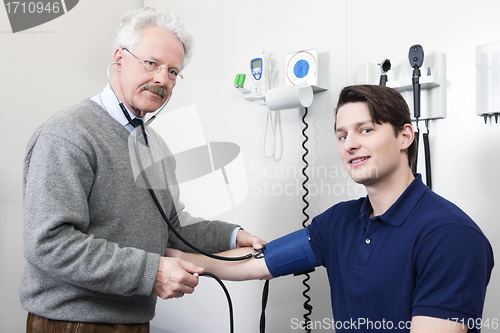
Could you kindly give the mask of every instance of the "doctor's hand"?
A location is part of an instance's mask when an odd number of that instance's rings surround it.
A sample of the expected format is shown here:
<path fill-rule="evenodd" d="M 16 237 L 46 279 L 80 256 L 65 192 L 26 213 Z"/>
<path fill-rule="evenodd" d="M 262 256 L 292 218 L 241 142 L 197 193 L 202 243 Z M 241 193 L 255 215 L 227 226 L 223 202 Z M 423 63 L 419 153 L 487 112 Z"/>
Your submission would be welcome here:
<path fill-rule="evenodd" d="M 236 241 L 236 248 L 251 247 L 254 249 L 260 249 L 263 245 L 267 243 L 267 242 L 253 235 L 242 229 L 240 229 L 237 234 Z"/>
<path fill-rule="evenodd" d="M 201 274 L 205 271 L 201 268 L 191 263 L 185 261 L 179 258 L 172 258 L 160 257 L 160 263 L 153 290 L 153 293 L 163 299 L 176 298 L 182 297 L 185 294 L 191 294 L 196 286 L 198 285 L 198 278 L 192 275 L 195 273 Z"/>

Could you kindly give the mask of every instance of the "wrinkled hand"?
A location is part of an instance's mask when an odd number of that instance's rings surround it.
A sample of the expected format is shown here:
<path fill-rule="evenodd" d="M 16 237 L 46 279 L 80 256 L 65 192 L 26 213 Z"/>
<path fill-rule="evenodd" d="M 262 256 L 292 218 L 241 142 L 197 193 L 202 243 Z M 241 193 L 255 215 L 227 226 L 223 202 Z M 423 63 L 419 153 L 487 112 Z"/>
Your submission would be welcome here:
<path fill-rule="evenodd" d="M 191 263 L 185 261 L 179 258 L 172 258 L 160 257 L 160 263 L 153 291 L 153 293 L 163 299 L 176 298 L 182 297 L 185 294 L 191 294 L 196 286 L 198 285 L 198 278 L 192 275 L 195 273 L 201 274 L 204 270 Z"/>
<path fill-rule="evenodd" d="M 237 234 L 236 241 L 236 248 L 249 247 L 251 247 L 255 249 L 260 249 L 263 245 L 267 243 L 267 242 L 253 235 L 242 229 L 240 229 Z"/>

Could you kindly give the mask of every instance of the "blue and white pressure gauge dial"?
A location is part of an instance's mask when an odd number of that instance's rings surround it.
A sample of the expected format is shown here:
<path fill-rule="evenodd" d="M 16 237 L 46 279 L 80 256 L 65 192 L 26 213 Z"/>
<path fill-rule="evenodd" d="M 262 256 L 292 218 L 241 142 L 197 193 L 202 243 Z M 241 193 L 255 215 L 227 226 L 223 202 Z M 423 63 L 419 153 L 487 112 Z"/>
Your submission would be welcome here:
<path fill-rule="evenodd" d="M 317 85 L 317 48 L 286 53 L 286 71 L 285 69 L 286 76 L 285 81 L 286 85 Z"/>

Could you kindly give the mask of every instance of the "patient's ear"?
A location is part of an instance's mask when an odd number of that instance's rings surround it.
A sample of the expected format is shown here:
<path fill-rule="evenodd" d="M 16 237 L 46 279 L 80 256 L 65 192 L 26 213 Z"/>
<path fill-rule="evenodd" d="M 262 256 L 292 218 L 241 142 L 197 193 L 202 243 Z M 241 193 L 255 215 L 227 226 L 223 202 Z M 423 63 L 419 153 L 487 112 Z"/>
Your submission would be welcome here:
<path fill-rule="evenodd" d="M 406 150 L 412 143 L 415 137 L 414 131 L 412 125 L 408 123 L 404 125 L 402 130 L 400 130 L 399 135 L 401 138 L 400 144 L 401 144 L 400 150 Z"/>

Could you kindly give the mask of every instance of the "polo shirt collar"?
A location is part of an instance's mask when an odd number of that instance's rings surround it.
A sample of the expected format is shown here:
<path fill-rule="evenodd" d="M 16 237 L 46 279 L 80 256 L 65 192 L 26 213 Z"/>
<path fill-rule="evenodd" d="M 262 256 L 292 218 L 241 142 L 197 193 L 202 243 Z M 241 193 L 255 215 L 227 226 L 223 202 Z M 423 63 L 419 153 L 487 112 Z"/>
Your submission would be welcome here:
<path fill-rule="evenodd" d="M 429 189 L 422 181 L 421 174 L 415 174 L 415 178 L 398 199 L 386 212 L 378 217 L 380 219 L 396 227 L 401 226 L 418 202 L 423 194 Z M 363 221 L 368 221 L 372 208 L 372 206 L 367 195 L 360 209 L 360 216 Z"/>

